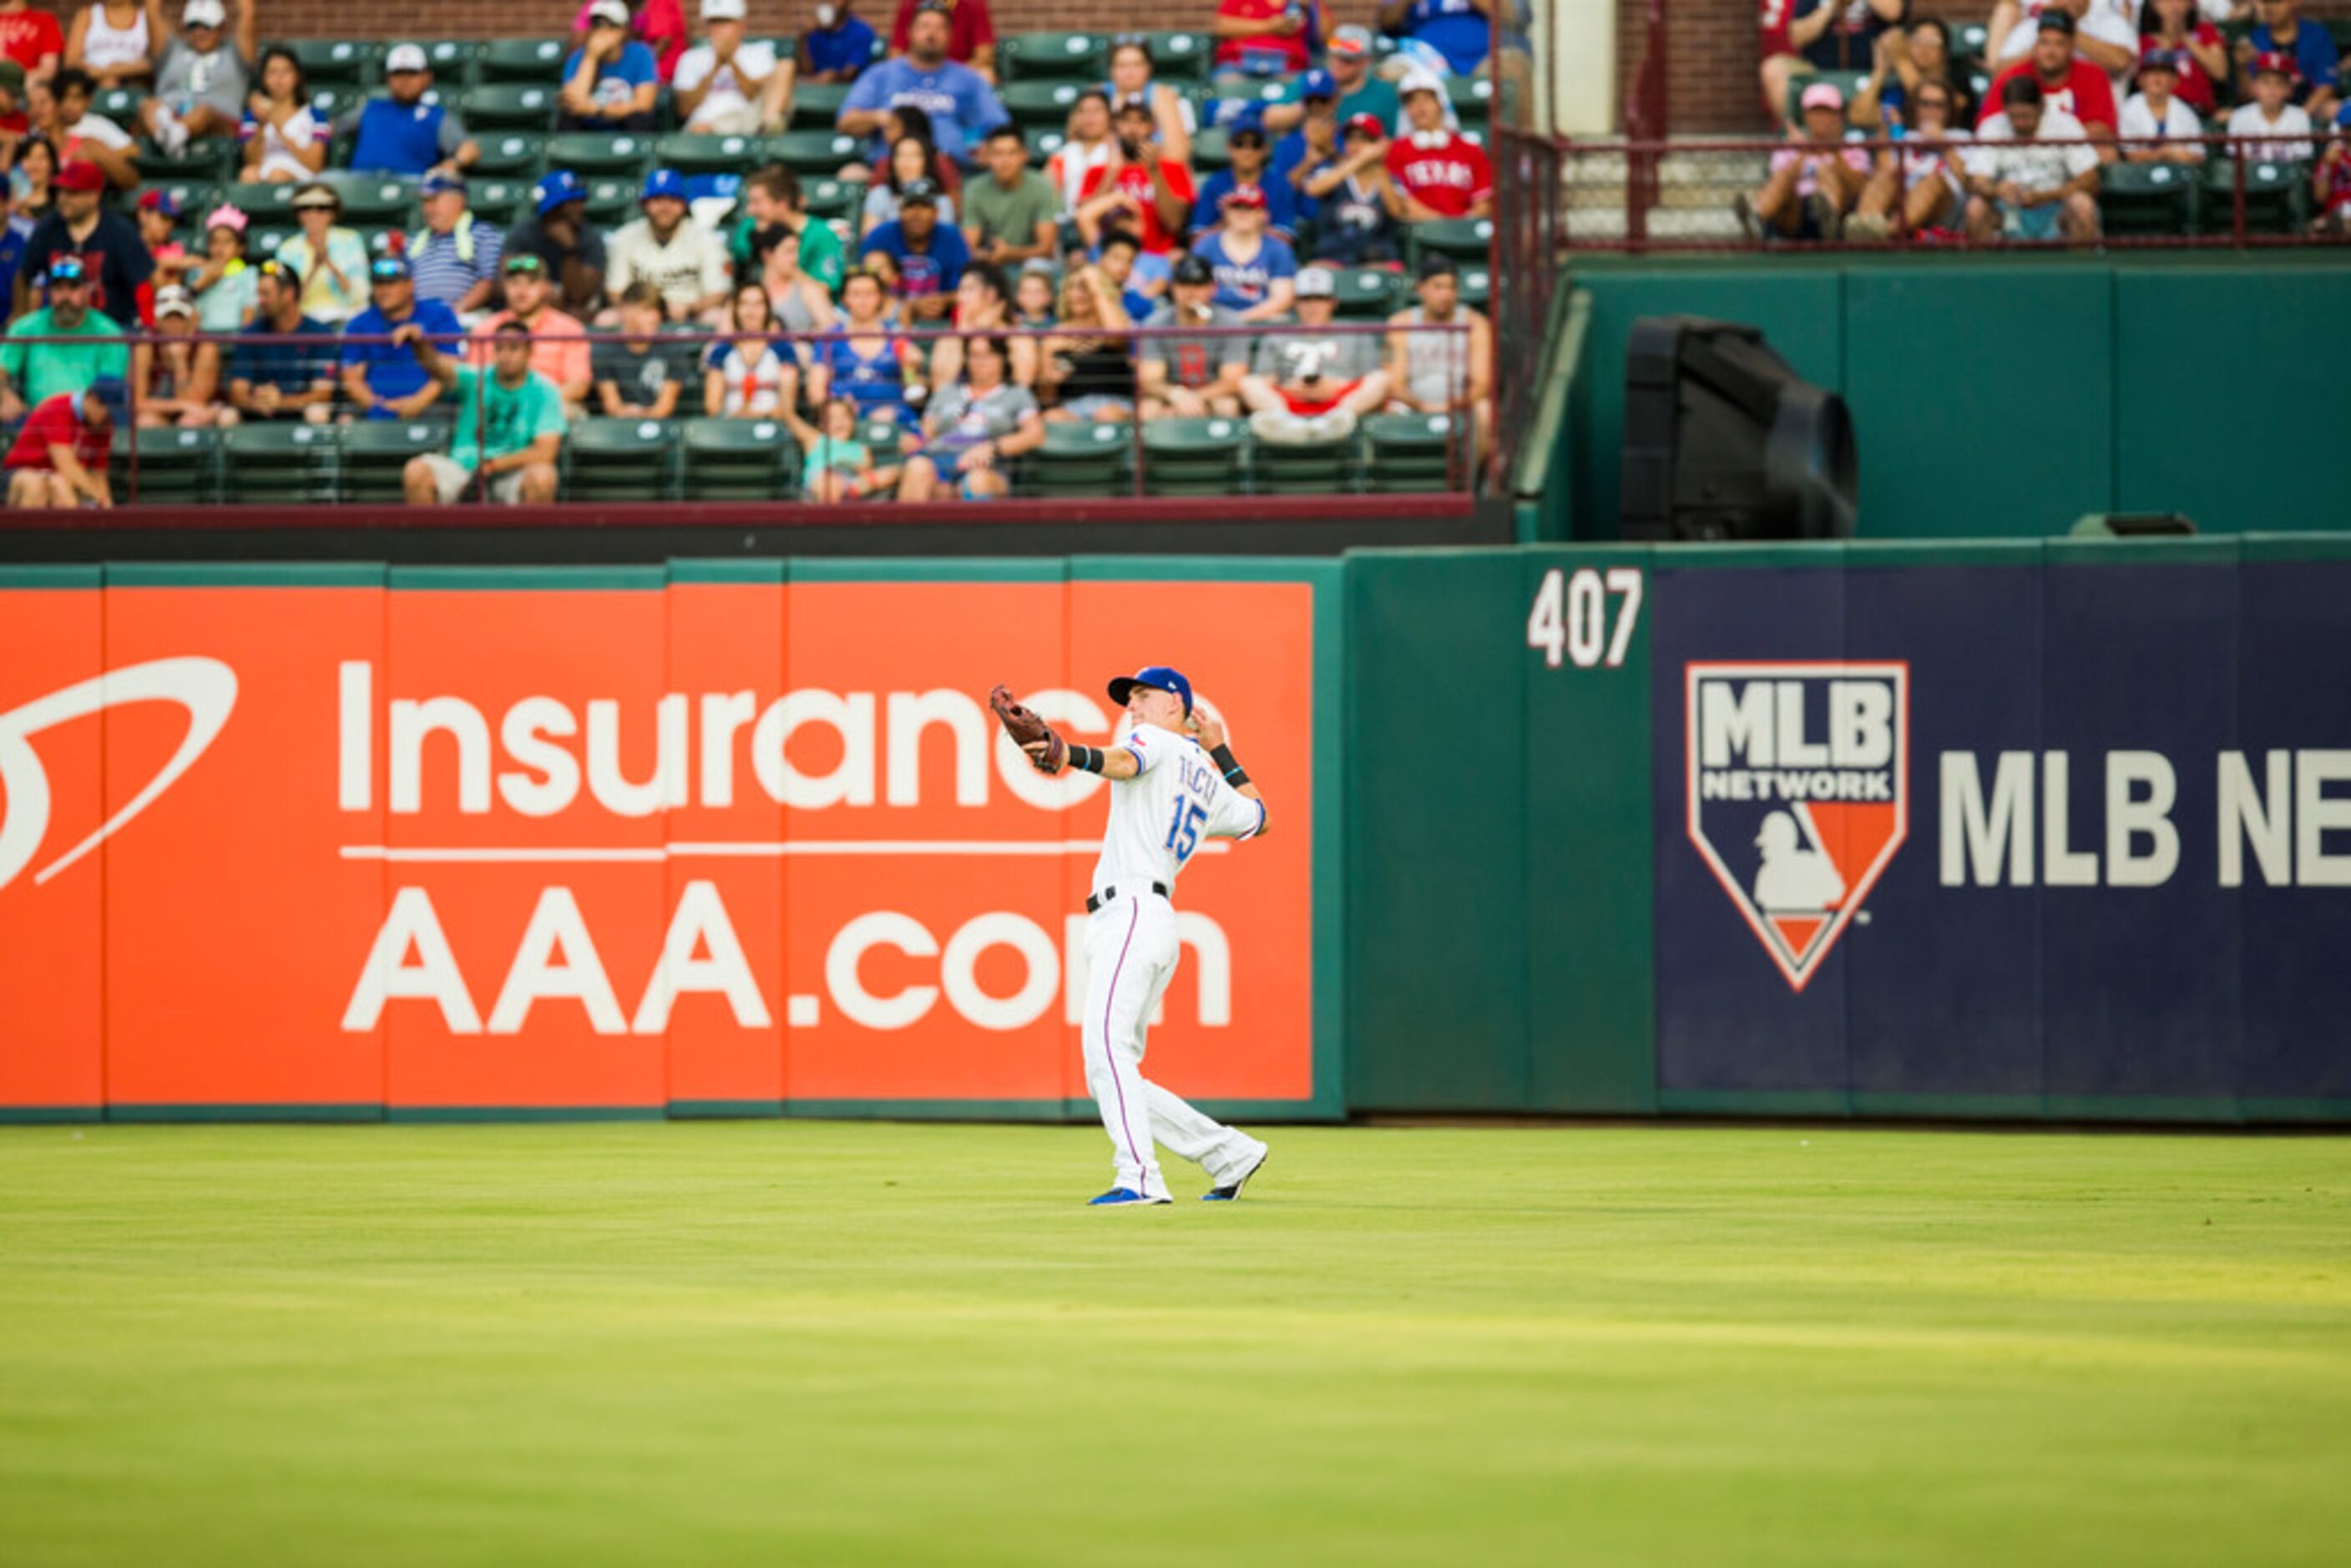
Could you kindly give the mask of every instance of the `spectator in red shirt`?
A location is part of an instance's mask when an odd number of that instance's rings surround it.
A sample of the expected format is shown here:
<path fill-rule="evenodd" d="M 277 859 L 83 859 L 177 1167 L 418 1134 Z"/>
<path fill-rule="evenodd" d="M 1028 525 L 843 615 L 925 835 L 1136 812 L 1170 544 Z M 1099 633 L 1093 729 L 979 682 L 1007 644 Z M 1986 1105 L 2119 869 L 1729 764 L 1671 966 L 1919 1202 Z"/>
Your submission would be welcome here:
<path fill-rule="evenodd" d="M 2092 141 L 2110 142 L 2116 132 L 2119 113 L 2109 78 L 2103 68 L 2074 55 L 2075 21 L 2070 13 L 2053 6 L 2041 14 L 2033 48 L 2027 57 L 2003 70 L 1986 92 L 1979 126 L 2001 111 L 2001 93 L 2008 82 L 2030 72 L 2042 89 L 2044 105 L 2080 120 Z"/>
<path fill-rule="evenodd" d="M 128 389 L 120 376 L 100 376 L 79 393 L 61 392 L 42 402 L 28 414 L 2 465 L 8 472 L 7 505 L 23 510 L 113 506 L 108 470 L 114 431 L 130 418 Z"/>
<path fill-rule="evenodd" d="M 1401 89 L 1408 129 L 1390 141 L 1385 166 L 1404 199 L 1406 221 L 1489 216 L 1494 204 L 1492 169 L 1484 150 L 1446 125 L 1446 98 L 1438 81 L 1424 74 L 1405 78 Z"/>
<path fill-rule="evenodd" d="M 1298 74 L 1310 67 L 1312 17 L 1307 0 L 1219 0 L 1210 31 L 1218 41 L 1212 57 L 1218 78 L 1249 79 Z"/>
<path fill-rule="evenodd" d="M 1182 162 L 1162 156 L 1152 138 L 1154 113 L 1147 103 L 1132 102 L 1120 106 L 1113 120 L 1113 146 L 1107 162 L 1086 172 L 1074 217 L 1088 247 L 1097 246 L 1104 230 L 1122 227 L 1134 233 L 1147 255 L 1164 256 L 1176 247 L 1197 195 L 1190 172 Z"/>
<path fill-rule="evenodd" d="M 63 29 L 54 15 L 33 9 L 22 0 L 0 0 L 0 57 L 20 64 L 30 79 L 42 80 L 54 74 L 64 50 Z"/>
<path fill-rule="evenodd" d="M 892 55 L 906 55 L 911 26 L 917 11 L 926 7 L 943 12 L 949 21 L 948 58 L 970 67 L 993 85 L 998 79 L 995 69 L 996 33 L 987 0 L 900 0 L 888 43 Z"/>

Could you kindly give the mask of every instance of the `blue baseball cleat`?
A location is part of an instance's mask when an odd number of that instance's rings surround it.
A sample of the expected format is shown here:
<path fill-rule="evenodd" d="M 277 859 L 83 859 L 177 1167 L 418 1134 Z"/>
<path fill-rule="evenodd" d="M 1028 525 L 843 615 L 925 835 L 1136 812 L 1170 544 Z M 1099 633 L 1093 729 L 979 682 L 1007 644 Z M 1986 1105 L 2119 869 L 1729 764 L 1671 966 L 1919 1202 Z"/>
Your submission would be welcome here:
<path fill-rule="evenodd" d="M 1173 1202 L 1169 1197 L 1148 1197 L 1132 1188 L 1117 1187 L 1089 1200 L 1088 1207 L 1116 1207 L 1165 1205 Z"/>
<path fill-rule="evenodd" d="M 1239 1197 L 1245 1186 L 1263 1166 L 1270 1155 L 1270 1150 L 1261 1150 L 1256 1161 L 1228 1185 L 1220 1186 L 1203 1195 L 1201 1201 L 1233 1201 Z"/>

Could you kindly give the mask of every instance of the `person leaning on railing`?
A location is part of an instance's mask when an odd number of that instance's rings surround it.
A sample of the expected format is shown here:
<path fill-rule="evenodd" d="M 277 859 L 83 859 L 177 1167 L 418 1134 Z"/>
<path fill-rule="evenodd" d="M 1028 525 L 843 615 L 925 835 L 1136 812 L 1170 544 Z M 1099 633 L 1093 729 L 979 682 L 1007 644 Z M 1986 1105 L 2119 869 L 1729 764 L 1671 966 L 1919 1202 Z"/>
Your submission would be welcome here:
<path fill-rule="evenodd" d="M 568 429 L 563 402 L 553 383 L 531 369 L 532 343 L 528 329 L 518 321 L 508 321 L 496 329 L 491 367 L 486 372 L 440 353 L 423 327 L 411 320 L 393 329 L 394 343 L 408 350 L 436 387 L 455 396 L 459 414 L 449 455 L 423 454 L 410 460 L 402 475 L 406 497 L 412 505 L 453 504 L 473 486 L 477 473 L 486 478 L 488 497 L 498 502 L 549 502 L 557 497 L 560 446 Z"/>

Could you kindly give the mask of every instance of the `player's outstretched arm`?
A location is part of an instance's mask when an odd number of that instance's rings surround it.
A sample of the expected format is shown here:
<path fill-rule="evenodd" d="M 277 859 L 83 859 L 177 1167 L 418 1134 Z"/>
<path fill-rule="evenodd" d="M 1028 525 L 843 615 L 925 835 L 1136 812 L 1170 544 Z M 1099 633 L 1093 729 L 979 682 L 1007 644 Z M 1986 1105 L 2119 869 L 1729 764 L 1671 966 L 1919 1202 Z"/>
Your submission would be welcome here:
<path fill-rule="evenodd" d="M 1141 765 L 1132 752 L 1121 745 L 1101 749 L 1071 745 L 1062 767 L 1098 773 L 1106 779 L 1119 780 L 1135 778 L 1141 770 Z M 1048 758 L 1051 743 L 1048 740 L 1026 743 L 1022 747 L 1040 771 L 1057 770 L 1041 766 Z"/>

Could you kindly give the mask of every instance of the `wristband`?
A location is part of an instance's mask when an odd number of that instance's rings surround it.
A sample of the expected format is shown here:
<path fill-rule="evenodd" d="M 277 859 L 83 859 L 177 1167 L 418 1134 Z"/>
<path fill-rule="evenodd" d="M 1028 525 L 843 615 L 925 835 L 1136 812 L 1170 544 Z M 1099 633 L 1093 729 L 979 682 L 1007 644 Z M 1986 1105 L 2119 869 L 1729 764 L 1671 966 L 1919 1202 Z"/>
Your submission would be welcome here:
<path fill-rule="evenodd" d="M 1249 778 L 1246 771 L 1238 762 L 1228 745 L 1220 745 L 1210 752 L 1211 759 L 1216 762 L 1227 782 L 1237 787 L 1249 783 Z"/>
<path fill-rule="evenodd" d="M 1104 751 L 1101 748 L 1073 744 L 1069 747 L 1067 764 L 1069 768 L 1098 774 L 1102 772 Z"/>

